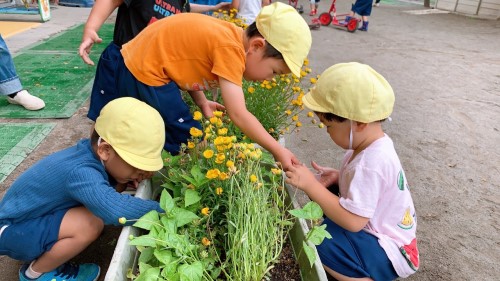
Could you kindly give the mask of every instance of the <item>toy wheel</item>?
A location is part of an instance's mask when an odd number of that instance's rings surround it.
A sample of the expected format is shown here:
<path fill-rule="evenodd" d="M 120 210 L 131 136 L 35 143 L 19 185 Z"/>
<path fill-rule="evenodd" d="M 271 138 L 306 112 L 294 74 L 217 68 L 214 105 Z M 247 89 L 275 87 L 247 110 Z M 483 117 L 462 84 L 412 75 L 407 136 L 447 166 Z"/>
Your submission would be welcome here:
<path fill-rule="evenodd" d="M 358 20 L 355 18 L 351 18 L 348 23 L 347 25 L 347 29 L 348 31 L 353 33 L 354 32 L 358 29 Z"/>
<path fill-rule="evenodd" d="M 295 8 L 297 7 L 298 1 L 299 0 L 289 0 L 289 5 Z"/>
<path fill-rule="evenodd" d="M 320 14 L 319 18 L 318 18 L 321 25 L 326 26 L 328 26 L 332 21 L 332 15 L 331 17 L 330 13 L 325 12 L 325 13 Z"/>

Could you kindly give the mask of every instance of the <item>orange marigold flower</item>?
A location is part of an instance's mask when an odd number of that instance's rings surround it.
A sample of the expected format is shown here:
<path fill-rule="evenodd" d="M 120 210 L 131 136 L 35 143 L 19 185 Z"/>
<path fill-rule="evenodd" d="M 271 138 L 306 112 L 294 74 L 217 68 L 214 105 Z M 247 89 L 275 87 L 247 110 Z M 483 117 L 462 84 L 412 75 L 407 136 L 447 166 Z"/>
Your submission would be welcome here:
<path fill-rule="evenodd" d="M 213 112 L 214 116 L 221 118 L 223 116 L 223 112 L 221 111 L 215 111 Z"/>
<path fill-rule="evenodd" d="M 220 173 L 220 170 L 218 169 L 212 169 L 208 170 L 206 174 L 206 178 L 210 179 L 214 179 L 219 177 Z"/>
<path fill-rule="evenodd" d="M 249 94 L 250 93 L 251 94 L 255 92 L 255 88 L 251 86 L 249 86 L 247 90 Z"/>
<path fill-rule="evenodd" d="M 282 170 L 280 169 L 275 168 L 271 168 L 271 172 L 275 175 L 280 175 L 282 174 Z"/>
<path fill-rule="evenodd" d="M 312 84 L 316 84 L 317 80 L 316 78 L 312 77 L 311 79 L 310 77 L 310 81 Z"/>
<path fill-rule="evenodd" d="M 296 127 L 301 127 L 302 125 L 302 124 L 299 120 L 296 124 Z"/>
<path fill-rule="evenodd" d="M 218 176 L 219 180 L 225 180 L 229 179 L 229 175 L 227 173 L 223 172 L 221 172 Z"/>
<path fill-rule="evenodd" d="M 203 156 L 208 159 L 212 158 L 214 154 L 214 152 L 212 150 L 208 149 L 203 152 Z"/>
<path fill-rule="evenodd" d="M 228 132 L 228 128 L 222 128 L 218 129 L 218 135 L 226 135 Z"/>
<path fill-rule="evenodd" d="M 189 140 L 187 146 L 189 149 L 193 149 L 195 147 L 195 143 L 190 141 Z"/>
<path fill-rule="evenodd" d="M 205 246 L 210 246 L 211 244 L 211 242 L 208 238 L 204 237 L 203 237 L 201 241 L 201 243 Z"/>
<path fill-rule="evenodd" d="M 206 216 L 208 216 L 210 214 L 210 210 L 209 207 L 204 207 L 203 209 L 202 207 L 201 214 L 202 214 Z"/>
<path fill-rule="evenodd" d="M 216 162 L 217 164 L 221 164 L 223 163 L 225 159 L 225 155 L 222 153 L 218 153 L 216 157 L 215 163 Z"/>
<path fill-rule="evenodd" d="M 226 163 L 226 166 L 229 168 L 234 167 L 234 162 L 230 160 L 229 159 Z"/>
<path fill-rule="evenodd" d="M 297 116 L 299 115 L 294 115 L 292 118 L 293 121 L 297 121 L 299 117 Z"/>
<path fill-rule="evenodd" d="M 308 118 L 309 117 L 313 117 L 314 115 L 315 114 L 311 111 L 307 113 Z"/>

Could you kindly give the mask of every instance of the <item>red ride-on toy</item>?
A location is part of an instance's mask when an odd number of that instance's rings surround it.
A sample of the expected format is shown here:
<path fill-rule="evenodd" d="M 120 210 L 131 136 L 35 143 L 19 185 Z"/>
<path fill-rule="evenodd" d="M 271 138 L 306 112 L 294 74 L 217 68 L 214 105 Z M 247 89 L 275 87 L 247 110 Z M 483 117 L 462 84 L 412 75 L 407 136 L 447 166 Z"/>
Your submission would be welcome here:
<path fill-rule="evenodd" d="M 350 14 L 344 14 L 336 15 L 336 9 L 335 4 L 336 0 L 332 0 L 331 6 L 328 12 L 323 13 L 319 15 L 318 19 L 313 20 L 313 23 L 317 22 L 324 26 L 328 26 L 330 23 L 335 26 L 346 27 L 349 32 L 355 32 L 358 28 L 359 22 L 362 20 L 353 17 L 347 22 L 345 22 L 345 18 Z"/>

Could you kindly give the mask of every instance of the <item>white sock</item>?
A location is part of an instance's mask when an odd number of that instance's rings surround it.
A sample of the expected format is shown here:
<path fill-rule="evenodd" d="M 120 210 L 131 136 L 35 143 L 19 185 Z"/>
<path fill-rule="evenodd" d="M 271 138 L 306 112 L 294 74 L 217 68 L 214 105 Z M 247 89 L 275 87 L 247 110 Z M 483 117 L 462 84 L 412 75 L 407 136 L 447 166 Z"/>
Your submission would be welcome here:
<path fill-rule="evenodd" d="M 32 266 L 35 261 L 33 261 L 25 272 L 26 277 L 30 278 L 31 279 L 35 279 L 39 278 L 42 274 L 42 273 L 37 272 L 32 269 Z"/>

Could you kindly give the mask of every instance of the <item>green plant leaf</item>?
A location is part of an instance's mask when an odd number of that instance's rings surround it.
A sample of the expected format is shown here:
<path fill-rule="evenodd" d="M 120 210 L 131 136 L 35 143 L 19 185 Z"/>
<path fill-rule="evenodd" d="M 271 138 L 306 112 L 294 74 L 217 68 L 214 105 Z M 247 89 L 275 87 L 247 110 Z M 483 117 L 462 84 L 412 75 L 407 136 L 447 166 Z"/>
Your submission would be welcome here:
<path fill-rule="evenodd" d="M 163 226 L 166 233 L 176 233 L 178 229 L 176 223 L 176 221 L 174 217 L 170 218 L 171 217 L 162 216 L 161 221 Z"/>
<path fill-rule="evenodd" d="M 174 219 L 176 223 L 177 227 L 181 227 L 187 224 L 192 222 L 194 220 L 199 218 L 196 214 L 187 210 L 180 208 L 175 208 L 173 213 L 174 215 Z"/>
<path fill-rule="evenodd" d="M 201 262 L 197 261 L 191 264 L 184 264 L 180 266 L 179 265 L 178 271 L 180 275 L 180 280 L 183 281 L 198 281 L 202 280 L 203 268 L 203 266 Z"/>
<path fill-rule="evenodd" d="M 158 260 L 159 262 L 164 264 L 168 264 L 172 262 L 176 259 L 173 255 L 172 251 L 163 249 L 154 249 L 154 255 Z"/>
<path fill-rule="evenodd" d="M 146 248 L 140 253 L 139 260 L 139 262 L 148 263 L 151 259 L 153 256 L 153 254 L 154 248 L 148 248 L 150 247 Z"/>
<path fill-rule="evenodd" d="M 156 210 L 152 210 L 144 215 L 137 221 L 132 225 L 134 226 L 143 229 L 147 230 L 151 230 L 152 227 L 159 222 L 159 215 L 157 211 Z"/>
<path fill-rule="evenodd" d="M 167 214 L 168 215 L 175 206 L 175 203 L 173 199 L 167 190 L 163 190 L 161 194 L 160 201 L 160 206 Z"/>
<path fill-rule="evenodd" d="M 323 225 L 314 227 L 309 231 L 307 235 L 308 239 L 306 239 L 315 245 L 320 245 L 323 241 L 326 238 L 331 239 L 332 237 L 328 231 L 326 231 L 327 224 L 323 224 Z"/>
<path fill-rule="evenodd" d="M 141 246 L 156 247 L 156 239 L 148 234 L 149 235 L 144 235 L 136 237 L 129 241 L 129 244 L 132 245 Z"/>
<path fill-rule="evenodd" d="M 315 250 L 312 246 L 308 245 L 304 240 L 303 243 L 303 249 L 309 261 L 310 265 L 311 268 L 316 260 L 316 255 Z"/>
<path fill-rule="evenodd" d="M 158 279 L 160 275 L 160 268 L 158 267 L 152 267 L 148 269 L 140 274 L 139 277 L 134 281 L 145 281 L 158 280 Z"/>
<path fill-rule="evenodd" d="M 187 207 L 196 203 L 200 201 L 201 199 L 198 192 L 196 190 L 188 189 L 185 192 L 185 197 L 184 199 L 185 203 L 185 207 Z"/>
<path fill-rule="evenodd" d="M 299 208 L 300 209 L 289 210 L 289 213 L 296 217 L 304 219 L 308 219 L 313 220 L 322 218 L 323 214 L 323 212 L 321 208 L 316 202 L 310 201 L 301 209 Z"/>
<path fill-rule="evenodd" d="M 197 187 L 199 187 L 206 182 L 207 182 L 207 180 L 204 173 L 201 170 L 200 166 L 198 165 L 194 165 L 191 169 L 191 174 L 193 177 L 195 181 L 195 183 L 192 183 Z"/>

